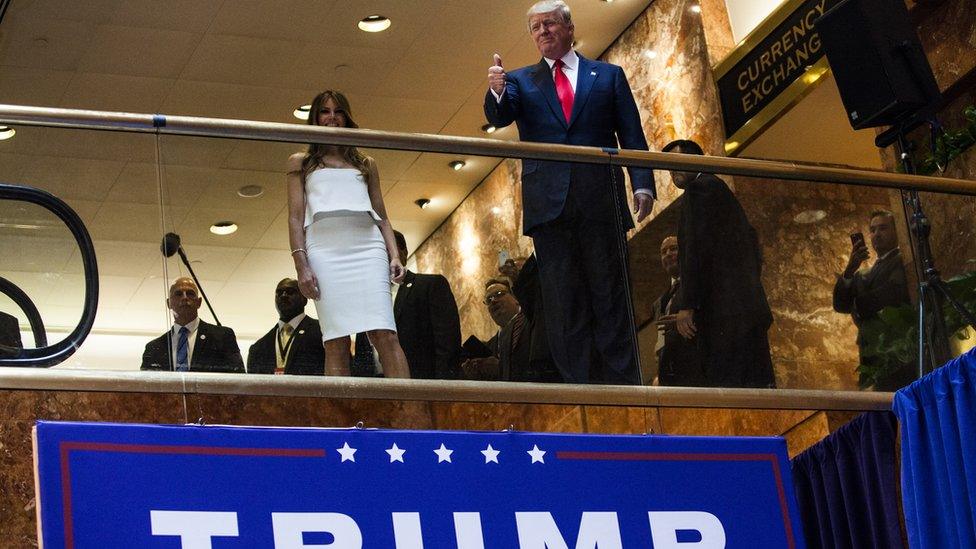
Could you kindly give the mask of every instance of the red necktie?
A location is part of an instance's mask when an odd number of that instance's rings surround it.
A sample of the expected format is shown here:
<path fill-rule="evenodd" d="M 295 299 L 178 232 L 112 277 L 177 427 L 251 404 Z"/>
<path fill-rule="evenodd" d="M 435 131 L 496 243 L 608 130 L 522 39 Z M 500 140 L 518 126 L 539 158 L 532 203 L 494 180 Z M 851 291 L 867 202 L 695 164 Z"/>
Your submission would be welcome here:
<path fill-rule="evenodd" d="M 571 117 L 574 98 L 574 93 L 569 80 L 562 70 L 564 62 L 560 59 L 555 61 L 554 66 L 554 79 L 557 96 L 561 104 L 566 121 L 569 122 Z"/>

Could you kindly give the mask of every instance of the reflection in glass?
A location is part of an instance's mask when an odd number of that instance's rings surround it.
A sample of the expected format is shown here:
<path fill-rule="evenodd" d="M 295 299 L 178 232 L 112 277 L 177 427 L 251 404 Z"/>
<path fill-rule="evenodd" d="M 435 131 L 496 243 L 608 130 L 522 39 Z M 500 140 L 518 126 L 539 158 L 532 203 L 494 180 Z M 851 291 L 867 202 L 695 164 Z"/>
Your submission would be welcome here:
<path fill-rule="evenodd" d="M 10 200 L 0 200 L 0 255 L 3 259 L 0 275 L 13 292 L 24 292 L 27 308 L 35 307 L 45 330 L 44 334 L 33 334 L 28 313 L 15 300 L 5 294 L 0 294 L 0 346 L 35 348 L 36 335 L 50 344 L 60 341 L 72 331 L 80 319 L 84 298 L 84 279 L 80 257 L 74 238 L 61 220 L 41 206 Z M 8 350 L 5 354 L 14 354 Z"/>

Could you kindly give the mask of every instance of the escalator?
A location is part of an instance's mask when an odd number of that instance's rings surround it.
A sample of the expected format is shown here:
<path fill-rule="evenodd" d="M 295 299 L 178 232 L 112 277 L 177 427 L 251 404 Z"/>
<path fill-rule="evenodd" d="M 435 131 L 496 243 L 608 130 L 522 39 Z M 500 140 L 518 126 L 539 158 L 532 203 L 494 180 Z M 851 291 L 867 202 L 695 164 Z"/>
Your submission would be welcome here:
<path fill-rule="evenodd" d="M 95 319 L 99 290 L 97 265 L 93 243 L 85 224 L 76 212 L 62 200 L 47 192 L 33 187 L 0 183 L 0 200 L 28 203 L 41 207 L 57 217 L 71 233 L 80 253 L 84 278 L 84 300 L 80 320 L 70 334 L 49 346 L 45 323 L 35 303 L 24 289 L 6 278 L 0 277 L 0 292 L 12 301 L 26 317 L 30 326 L 34 342 L 33 349 L 20 343 L 19 327 L 14 322 L 12 331 L 4 330 L 4 336 L 0 337 L 0 366 L 33 367 L 51 367 L 68 359 L 81 345 L 90 333 Z M 4 314 L 6 321 L 14 317 Z M 0 266 L 6 261 L 0 258 Z"/>

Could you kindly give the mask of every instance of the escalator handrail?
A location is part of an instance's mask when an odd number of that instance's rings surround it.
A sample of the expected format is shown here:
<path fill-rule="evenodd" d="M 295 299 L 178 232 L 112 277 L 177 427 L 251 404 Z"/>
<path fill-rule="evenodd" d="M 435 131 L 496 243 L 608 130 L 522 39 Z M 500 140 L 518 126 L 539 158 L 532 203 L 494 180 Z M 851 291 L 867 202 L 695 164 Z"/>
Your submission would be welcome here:
<path fill-rule="evenodd" d="M 47 347 L 47 341 L 46 330 L 39 312 L 36 306 L 29 296 L 19 287 L 11 281 L 0 276 L 0 292 L 9 297 L 25 314 L 31 327 L 31 330 L 34 336 L 35 348 Z"/>
<path fill-rule="evenodd" d="M 46 191 L 28 186 L 0 183 L 0 199 L 28 202 L 45 208 L 63 221 L 73 235 L 81 253 L 85 279 L 85 297 L 80 321 L 73 331 L 64 339 L 52 345 L 33 349 L 23 349 L 17 358 L 0 358 L 0 366 L 49 367 L 62 362 L 68 358 L 81 346 L 93 327 L 97 308 L 99 290 L 97 265 L 93 243 L 85 224 L 78 215 L 67 203 Z"/>

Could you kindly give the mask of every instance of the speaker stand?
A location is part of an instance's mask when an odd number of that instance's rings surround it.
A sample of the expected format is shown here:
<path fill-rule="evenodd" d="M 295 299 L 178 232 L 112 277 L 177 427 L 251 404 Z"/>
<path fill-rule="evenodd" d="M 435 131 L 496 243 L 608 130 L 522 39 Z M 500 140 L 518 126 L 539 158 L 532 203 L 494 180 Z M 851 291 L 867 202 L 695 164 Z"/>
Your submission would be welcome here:
<path fill-rule="evenodd" d="M 935 265 L 930 244 L 931 225 L 923 209 L 919 193 L 915 188 L 901 191 L 906 214 L 910 211 L 909 229 L 913 238 L 915 256 L 914 261 L 919 282 L 918 291 L 919 300 L 917 372 L 919 377 L 948 361 L 951 355 L 948 344 L 949 336 L 944 320 L 942 299 L 946 299 L 971 327 L 976 327 L 976 318 L 951 292 Z M 908 121 L 886 131 L 877 138 L 882 142 L 882 136 L 889 138 L 893 136 L 897 139 L 899 157 L 904 173 L 915 176 L 916 169 L 911 157 L 912 146 L 905 136 L 913 122 Z"/>

